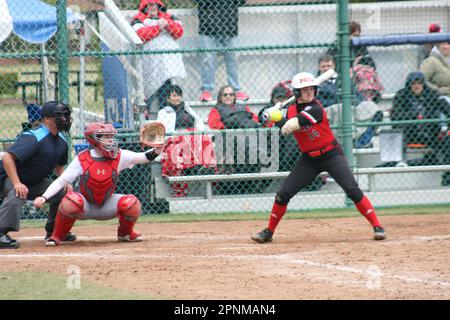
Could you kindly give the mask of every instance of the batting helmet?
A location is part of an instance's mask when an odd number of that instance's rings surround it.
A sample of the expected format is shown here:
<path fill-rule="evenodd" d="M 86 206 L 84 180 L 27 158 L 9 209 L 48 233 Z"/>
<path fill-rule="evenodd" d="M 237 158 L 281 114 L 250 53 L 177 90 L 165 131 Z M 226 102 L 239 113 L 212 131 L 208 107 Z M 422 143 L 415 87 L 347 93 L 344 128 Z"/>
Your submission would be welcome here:
<path fill-rule="evenodd" d="M 315 94 L 317 94 L 317 84 L 316 79 L 313 74 L 306 72 L 302 72 L 297 74 L 293 77 L 291 84 L 293 88 L 294 95 L 297 97 L 301 96 L 300 95 L 300 91 L 302 88 L 311 87 L 311 86 L 315 88 Z"/>
<path fill-rule="evenodd" d="M 86 126 L 84 131 L 84 135 L 88 143 L 93 147 L 100 151 L 105 157 L 110 158 L 116 158 L 119 150 L 118 141 L 115 137 L 117 130 L 109 123 L 104 123 L 98 122 L 96 123 L 92 123 Z"/>

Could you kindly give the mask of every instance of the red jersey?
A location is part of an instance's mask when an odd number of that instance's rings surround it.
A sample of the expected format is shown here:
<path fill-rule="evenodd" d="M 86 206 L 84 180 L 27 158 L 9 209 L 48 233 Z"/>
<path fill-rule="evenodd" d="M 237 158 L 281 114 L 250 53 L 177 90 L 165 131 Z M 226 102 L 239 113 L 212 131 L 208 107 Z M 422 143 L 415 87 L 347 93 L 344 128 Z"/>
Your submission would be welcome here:
<path fill-rule="evenodd" d="M 93 159 L 89 150 L 86 150 L 77 155 L 83 170 L 83 173 L 80 177 L 80 191 L 85 198 L 91 203 L 98 205 L 103 205 L 114 192 L 116 188 L 118 180 L 118 167 L 121 153 L 119 152 L 115 159 L 105 158 L 100 161 Z"/>
<path fill-rule="evenodd" d="M 312 102 L 304 104 L 298 104 L 296 103 L 288 107 L 287 118 L 290 119 L 297 116 L 299 118 L 300 130 L 293 133 L 299 147 L 300 151 L 306 153 L 322 149 L 330 146 L 335 139 L 334 135 L 330 127 L 325 110 L 317 99 L 312 101 Z"/>

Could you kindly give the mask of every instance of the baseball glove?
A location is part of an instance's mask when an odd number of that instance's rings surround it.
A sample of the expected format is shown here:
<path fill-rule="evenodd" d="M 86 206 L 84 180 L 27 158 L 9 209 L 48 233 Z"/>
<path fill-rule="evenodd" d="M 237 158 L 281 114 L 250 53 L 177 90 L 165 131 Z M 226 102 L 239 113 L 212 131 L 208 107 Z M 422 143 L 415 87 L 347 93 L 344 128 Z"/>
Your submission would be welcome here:
<path fill-rule="evenodd" d="M 164 124 L 160 122 L 154 121 L 143 126 L 140 131 L 140 142 L 142 146 L 161 148 L 165 145 L 165 129 Z"/>

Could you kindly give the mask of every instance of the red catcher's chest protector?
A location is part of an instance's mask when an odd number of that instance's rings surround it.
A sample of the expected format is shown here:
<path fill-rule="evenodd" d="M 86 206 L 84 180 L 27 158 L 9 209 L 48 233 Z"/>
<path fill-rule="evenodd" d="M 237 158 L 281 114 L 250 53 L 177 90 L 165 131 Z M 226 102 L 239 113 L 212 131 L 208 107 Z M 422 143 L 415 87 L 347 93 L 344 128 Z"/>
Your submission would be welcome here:
<path fill-rule="evenodd" d="M 80 177 L 80 190 L 82 194 L 87 200 L 89 202 L 100 206 L 104 204 L 114 192 L 116 188 L 118 180 L 118 167 L 121 154 L 119 150 L 117 157 L 115 159 L 105 158 L 99 160 L 91 157 L 90 150 L 85 150 L 78 155 L 79 160 L 83 170 L 83 173 Z"/>

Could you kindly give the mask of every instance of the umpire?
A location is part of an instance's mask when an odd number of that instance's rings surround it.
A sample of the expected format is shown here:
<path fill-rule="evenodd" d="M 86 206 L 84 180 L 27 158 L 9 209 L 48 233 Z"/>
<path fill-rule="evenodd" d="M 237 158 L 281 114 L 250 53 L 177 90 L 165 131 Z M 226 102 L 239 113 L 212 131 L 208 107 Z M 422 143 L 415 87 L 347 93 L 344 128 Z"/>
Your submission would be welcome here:
<path fill-rule="evenodd" d="M 38 128 L 21 133 L 15 142 L 4 154 L 0 164 L 0 191 L 4 198 L 0 211 L 0 249 L 16 249 L 20 247 L 20 243 L 7 234 L 11 231 L 19 231 L 21 209 L 27 200 L 34 200 L 37 196 L 41 196 L 52 181 L 48 178 L 54 170 L 57 176 L 61 175 L 68 160 L 68 143 L 60 132 L 69 132 L 72 122 L 70 106 L 60 101 L 51 101 L 44 104 L 41 111 L 42 123 Z M 64 190 L 62 190 L 49 200 L 50 206 L 48 217 L 45 228 L 47 234 L 46 238 L 50 236 L 53 230 L 55 218 L 59 203 L 64 195 Z M 69 234 L 64 241 L 72 241 L 76 239 L 75 235 Z"/>

